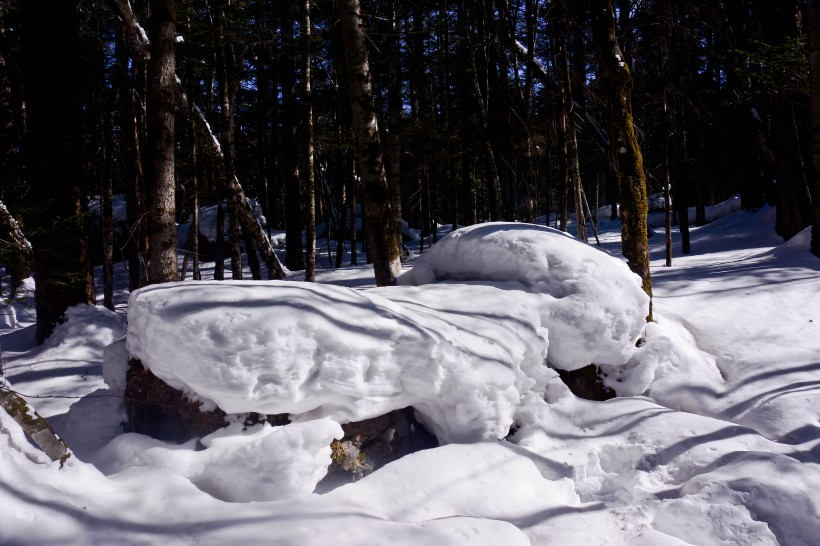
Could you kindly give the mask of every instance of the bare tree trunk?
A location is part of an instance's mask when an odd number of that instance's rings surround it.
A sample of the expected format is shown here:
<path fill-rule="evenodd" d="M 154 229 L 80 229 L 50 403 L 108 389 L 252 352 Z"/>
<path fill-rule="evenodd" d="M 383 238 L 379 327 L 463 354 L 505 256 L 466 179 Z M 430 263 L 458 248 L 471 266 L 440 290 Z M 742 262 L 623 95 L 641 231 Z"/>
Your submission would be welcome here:
<path fill-rule="evenodd" d="M 377 286 L 394 285 L 401 268 L 400 255 L 393 225 L 393 216 L 388 185 L 382 157 L 381 145 L 376 113 L 373 105 L 372 86 L 359 0 L 340 0 L 340 20 L 342 28 L 347 66 L 348 84 L 351 100 L 354 132 L 356 136 L 360 174 L 362 179 L 368 253 L 373 263 Z"/>
<path fill-rule="evenodd" d="M 465 30 L 466 49 L 468 53 L 468 68 L 471 74 L 473 90 L 482 130 L 482 143 L 484 148 L 485 160 L 490 192 L 490 219 L 496 221 L 502 220 L 504 215 L 503 206 L 503 199 L 500 178 L 489 132 L 489 117 L 486 104 L 481 89 L 478 77 L 478 70 L 471 35 L 469 28 Z M 462 2 L 463 21 L 469 25 L 467 2 Z"/>
<path fill-rule="evenodd" d="M 217 204 L 216 225 L 216 249 L 214 277 L 215 280 L 224 280 L 224 209 L 221 201 Z"/>
<path fill-rule="evenodd" d="M 811 103 L 811 151 L 810 188 L 812 192 L 812 227 L 811 250 L 816 256 L 820 257 L 820 0 L 809 0 L 808 12 L 809 44 L 810 97 Z"/>
<path fill-rule="evenodd" d="M 558 2 L 561 10 L 556 41 L 557 52 L 556 59 L 557 69 L 560 79 L 561 114 L 559 118 L 559 125 L 564 142 L 559 149 L 567 156 L 562 162 L 566 169 L 562 182 L 572 188 L 575 203 L 577 238 L 582 241 L 587 242 L 586 222 L 583 205 L 583 191 L 580 173 L 577 142 L 574 122 L 572 118 L 572 92 L 569 65 L 566 44 L 566 22 L 568 16 L 563 2 Z"/>
<path fill-rule="evenodd" d="M 402 241 L 402 206 L 401 143 L 399 134 L 403 107 L 401 93 L 402 88 L 400 38 L 397 10 L 398 6 L 398 0 L 390 0 L 389 7 L 389 12 L 391 31 L 389 42 L 389 68 L 388 106 L 389 112 L 388 136 L 389 144 L 388 161 L 389 183 L 394 226 L 397 240 L 401 247 Z"/>
<path fill-rule="evenodd" d="M 227 47 L 225 34 L 226 1 L 220 0 L 214 8 L 216 31 L 216 69 L 221 107 L 222 127 L 222 140 L 224 159 L 225 177 L 229 180 L 235 176 L 235 133 L 232 97 L 228 71 Z M 229 225 L 230 257 L 232 280 L 242 280 L 241 239 L 238 215 L 239 204 L 236 200 L 236 195 L 227 196 L 227 204 Z"/>
<path fill-rule="evenodd" d="M 593 36 L 610 104 L 612 120 L 612 131 L 611 142 L 615 152 L 618 180 L 622 241 L 622 251 L 631 270 L 641 277 L 644 291 L 652 298 L 648 242 L 646 184 L 642 155 L 635 133 L 632 115 L 632 77 L 616 39 L 615 18 L 611 0 L 592 0 Z M 647 320 L 652 320 L 651 300 Z"/>
<path fill-rule="evenodd" d="M 150 205 L 148 211 L 150 257 L 149 268 L 149 284 L 177 281 L 175 209 L 175 135 L 174 112 L 176 101 L 175 60 L 176 26 L 175 0 L 150 0 L 149 36 L 151 44 L 151 57 L 148 67 L 148 95 L 147 99 L 149 156 L 147 178 L 150 191 Z"/>
<path fill-rule="evenodd" d="M 95 293 L 89 265 L 88 244 L 83 223 L 83 202 L 87 194 L 82 173 L 83 148 L 78 129 L 79 95 L 76 72 L 81 54 L 77 8 L 73 2 L 58 2 L 44 11 L 38 3 L 24 2 L 22 6 L 23 38 L 23 76 L 25 97 L 27 133 L 25 153 L 30 191 L 28 198 L 29 209 L 25 224 L 29 230 L 33 251 L 33 268 L 37 317 L 36 338 L 40 344 L 51 334 L 69 306 L 95 302 Z"/>
<path fill-rule="evenodd" d="M 672 266 L 672 233 L 671 231 L 672 225 L 671 182 L 670 167 L 670 142 L 672 129 L 669 123 L 670 119 L 667 101 L 667 94 L 665 89 L 663 95 L 663 111 L 664 115 L 663 119 L 664 153 L 664 189 L 663 193 L 664 197 L 665 227 L 665 255 L 666 259 L 665 264 L 668 268 Z"/>

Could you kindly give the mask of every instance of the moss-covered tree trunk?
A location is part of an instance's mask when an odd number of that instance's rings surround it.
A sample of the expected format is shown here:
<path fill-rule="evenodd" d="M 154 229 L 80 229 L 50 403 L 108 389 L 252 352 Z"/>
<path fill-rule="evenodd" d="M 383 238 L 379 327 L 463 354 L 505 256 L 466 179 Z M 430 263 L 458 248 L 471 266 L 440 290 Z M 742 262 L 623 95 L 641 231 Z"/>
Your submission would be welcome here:
<path fill-rule="evenodd" d="M 592 0 L 593 36 L 599 60 L 601 75 L 609 100 L 611 112 L 611 144 L 614 148 L 618 182 L 623 255 L 627 258 L 630 269 L 641 277 L 644 291 L 651 297 L 650 261 L 648 247 L 646 183 L 642 155 L 635 133 L 632 112 L 632 79 L 630 71 L 617 41 L 614 12 L 611 0 Z M 647 319 L 651 320 L 651 301 Z"/>
<path fill-rule="evenodd" d="M 351 101 L 354 133 L 356 137 L 359 168 L 362 182 L 364 211 L 367 220 L 365 233 L 369 256 L 373 263 L 377 286 L 393 285 L 401 268 L 399 249 L 393 224 L 393 216 L 388 185 L 383 161 L 380 137 L 376 113 L 373 103 L 371 76 L 359 0 L 341 0 L 339 4 L 340 16 L 347 67 L 348 85 Z"/>

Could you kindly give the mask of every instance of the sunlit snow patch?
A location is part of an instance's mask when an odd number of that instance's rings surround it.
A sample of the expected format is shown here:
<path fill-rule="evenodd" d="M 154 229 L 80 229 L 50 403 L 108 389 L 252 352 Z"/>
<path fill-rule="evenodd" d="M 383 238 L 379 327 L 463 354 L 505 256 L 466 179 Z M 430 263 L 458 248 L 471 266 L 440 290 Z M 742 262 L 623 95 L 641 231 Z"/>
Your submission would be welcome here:
<path fill-rule="evenodd" d="M 401 285 L 421 285 L 440 282 L 480 282 L 484 284 L 504 283 L 506 288 L 514 288 L 514 282 L 521 289 L 539 295 L 538 307 L 542 323 L 549 331 L 549 363 L 556 367 L 569 370 L 580 368 L 591 363 L 621 365 L 629 359 L 645 324 L 649 299 L 641 288 L 639 277 L 630 271 L 624 262 L 591 246 L 580 243 L 564 233 L 545 226 L 515 223 L 486 223 L 459 229 L 440 241 L 412 263 L 414 267 L 399 278 Z"/>

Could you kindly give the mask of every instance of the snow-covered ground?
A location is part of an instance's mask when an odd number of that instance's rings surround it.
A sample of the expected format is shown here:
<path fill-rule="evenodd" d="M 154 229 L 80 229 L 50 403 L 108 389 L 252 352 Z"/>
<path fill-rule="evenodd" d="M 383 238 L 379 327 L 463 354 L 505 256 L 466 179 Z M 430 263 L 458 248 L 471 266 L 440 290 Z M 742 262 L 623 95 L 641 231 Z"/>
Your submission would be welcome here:
<path fill-rule="evenodd" d="M 773 233 L 773 209 L 739 211 L 692 231 L 692 255 L 681 258 L 677 233 L 673 267 L 663 267 L 663 237 L 652 237 L 655 322 L 643 328 L 646 302 L 621 260 L 547 229 L 518 226 L 476 226 L 443 240 L 417 260 L 398 288 L 362 289 L 373 283 L 368 267 L 320 271 L 323 287 L 292 282 L 184 283 L 136 292 L 127 310 L 123 292 L 117 314 L 95 307 L 76 307 L 43 347 L 34 348 L 30 309 L 16 307 L 21 328 L 2 330 L 4 375 L 58 431 L 75 453 L 61 469 L 31 445 L 15 422 L 0 409 L 0 544 L 444 544 L 699 544 L 817 544 L 820 527 L 820 261 L 808 252 L 808 231 L 783 244 Z M 299 415 L 284 427 L 232 425 L 197 442 L 174 445 L 122 430 L 122 363 L 130 351 L 167 381 L 229 411 L 288 412 Z M 329 441 L 341 435 L 339 423 L 411 404 L 446 445 L 406 456 L 362 479 L 321 494 L 311 492 L 330 461 Z M 602 364 L 618 397 L 602 403 L 572 396 L 553 370 L 540 366 L 545 358 L 553 366 L 571 370 L 591 361 Z M 617 257 L 618 232 L 604 224 L 602 246 Z M 126 311 L 131 329 L 128 341 L 114 342 L 124 335 Z"/>

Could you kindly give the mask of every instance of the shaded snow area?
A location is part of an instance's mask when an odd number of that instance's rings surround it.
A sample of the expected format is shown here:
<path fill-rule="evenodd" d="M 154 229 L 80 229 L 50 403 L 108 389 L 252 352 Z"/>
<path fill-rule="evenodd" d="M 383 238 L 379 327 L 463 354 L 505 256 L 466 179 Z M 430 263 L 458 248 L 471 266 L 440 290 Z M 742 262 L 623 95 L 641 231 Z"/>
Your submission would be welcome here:
<path fill-rule="evenodd" d="M 127 330 L 116 314 L 94 307 L 75 307 L 44 346 L 34 348 L 30 311 L 17 309 L 21 327 L 2 330 L 4 377 L 47 419 L 74 451 L 64 466 L 49 462 L 2 409 L 0 418 L 0 544 L 251 544 L 550 545 L 810 545 L 820 536 L 820 263 L 809 251 L 807 231 L 784 244 L 773 233 L 773 210 L 736 212 L 692 232 L 693 253 L 666 268 L 653 261 L 655 323 L 645 324 L 649 300 L 617 254 L 617 225 L 603 227 L 603 252 L 541 225 L 485 224 L 454 231 L 412 262 L 396 287 L 353 289 L 372 284 L 372 270 L 361 268 L 319 272 L 324 283 L 194 281 L 149 287 L 130 294 Z M 179 446 L 122 430 L 125 362 L 135 356 L 166 382 L 230 414 L 228 427 Z M 410 405 L 443 445 L 405 456 L 359 480 L 322 493 L 313 492 L 331 463 L 331 441 L 342 436 L 341 424 L 377 416 Z M 598 363 L 618 397 L 603 403 L 579 399 L 564 386 L 555 369 L 571 370 Z M 245 412 L 291 414 L 291 424 L 243 426 Z M 663 258 L 661 246 L 652 246 L 652 257 Z"/>

